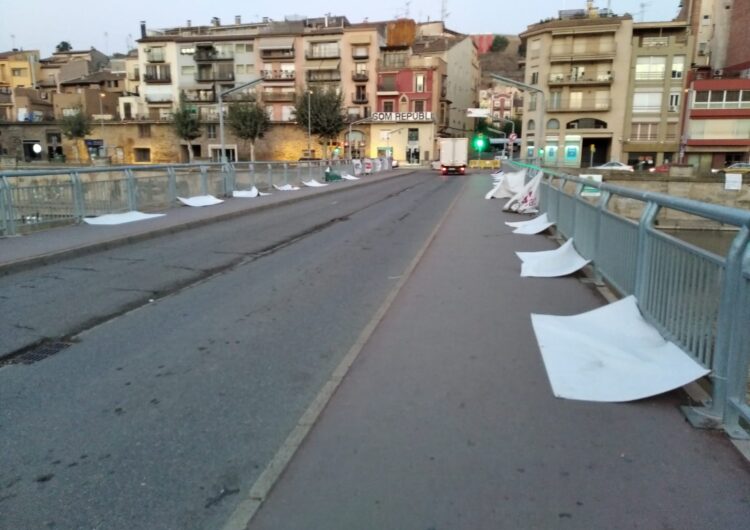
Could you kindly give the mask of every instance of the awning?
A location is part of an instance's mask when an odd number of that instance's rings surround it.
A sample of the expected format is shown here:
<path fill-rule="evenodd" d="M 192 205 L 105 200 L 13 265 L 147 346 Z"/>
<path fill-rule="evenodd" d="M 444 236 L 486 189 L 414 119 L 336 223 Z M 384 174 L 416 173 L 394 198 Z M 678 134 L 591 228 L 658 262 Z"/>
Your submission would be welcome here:
<path fill-rule="evenodd" d="M 340 60 L 336 59 L 323 59 L 319 60 L 315 59 L 310 59 L 308 64 L 303 67 L 308 70 L 334 70 L 338 69 L 340 64 Z"/>
<path fill-rule="evenodd" d="M 350 43 L 354 45 L 369 45 L 371 42 L 371 34 L 366 34 L 364 35 L 350 35 Z"/>
<path fill-rule="evenodd" d="M 261 38 L 259 48 L 263 50 L 274 49 L 292 49 L 294 45 L 294 37 L 277 37 L 275 38 Z"/>

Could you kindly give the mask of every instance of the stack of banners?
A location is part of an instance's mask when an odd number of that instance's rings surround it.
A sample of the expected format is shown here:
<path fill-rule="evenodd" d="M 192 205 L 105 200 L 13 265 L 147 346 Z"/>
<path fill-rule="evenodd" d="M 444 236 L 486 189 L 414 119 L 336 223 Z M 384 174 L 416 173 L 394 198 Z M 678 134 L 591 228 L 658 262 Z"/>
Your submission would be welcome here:
<path fill-rule="evenodd" d="M 599 402 L 626 402 L 645 398 L 673 390 L 705 376 L 710 372 L 673 343 L 666 340 L 641 315 L 634 296 L 629 297 L 598 309 L 574 316 L 563 316 L 531 314 L 532 324 L 554 396 L 561 398 Z"/>
<path fill-rule="evenodd" d="M 503 207 L 503 211 L 511 211 L 519 213 L 534 213 L 538 212 L 539 200 L 539 187 L 543 176 L 543 172 L 539 171 L 529 182 L 524 185 L 522 189 L 512 196 L 508 202 Z"/>
<path fill-rule="evenodd" d="M 583 258 L 576 250 L 573 243 L 573 237 L 560 247 L 552 251 L 530 252 L 515 252 L 522 262 L 522 266 L 521 277 L 559 277 L 571 274 L 585 267 L 590 261 Z"/>
<path fill-rule="evenodd" d="M 506 172 L 501 174 L 502 178 L 498 178 L 495 186 L 492 191 L 485 196 L 489 199 L 495 198 L 500 199 L 513 197 L 524 189 L 524 184 L 527 171 L 525 168 L 515 172 Z"/>
<path fill-rule="evenodd" d="M 312 179 L 308 181 L 302 181 L 302 184 L 309 187 L 324 187 L 328 185 L 329 184 L 319 182 L 315 179 Z"/>
<path fill-rule="evenodd" d="M 233 191 L 233 197 L 238 198 L 255 198 L 259 196 L 259 191 L 254 185 L 251 189 L 247 190 L 237 190 Z"/>
<path fill-rule="evenodd" d="M 358 160 L 353 160 L 352 164 L 353 164 L 354 175 L 361 175 L 363 171 L 363 166 L 362 161 Z"/>
<path fill-rule="evenodd" d="M 205 195 L 201 196 L 197 196 L 186 198 L 181 197 L 177 197 L 179 201 L 188 206 L 195 207 L 202 207 L 215 205 L 224 202 L 223 200 L 219 199 L 212 195 Z"/>
<path fill-rule="evenodd" d="M 139 221 L 151 219 L 165 216 L 167 214 L 148 214 L 137 211 L 130 211 L 125 213 L 115 214 L 108 214 L 90 218 L 83 218 L 84 222 L 90 225 L 103 226 L 112 225 L 116 225 Z"/>
<path fill-rule="evenodd" d="M 534 235 L 543 232 L 555 224 L 549 221 L 547 213 L 545 213 L 537 217 L 528 221 L 514 222 L 505 222 L 506 225 L 515 228 L 512 233 L 527 235 Z"/>
<path fill-rule="evenodd" d="M 360 180 L 360 178 L 349 174 L 347 173 L 342 173 L 341 176 L 343 179 L 348 180 Z"/>
<path fill-rule="evenodd" d="M 274 188 L 280 191 L 295 191 L 300 189 L 299 187 L 293 186 L 289 184 L 279 185 L 273 184 Z"/>

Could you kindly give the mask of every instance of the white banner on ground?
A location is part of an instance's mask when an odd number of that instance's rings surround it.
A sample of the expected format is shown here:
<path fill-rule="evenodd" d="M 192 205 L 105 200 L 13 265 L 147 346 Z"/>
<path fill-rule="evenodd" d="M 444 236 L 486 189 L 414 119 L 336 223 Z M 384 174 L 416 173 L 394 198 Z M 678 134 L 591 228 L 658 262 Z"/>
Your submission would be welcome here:
<path fill-rule="evenodd" d="M 522 262 L 522 266 L 521 277 L 559 277 L 571 274 L 581 269 L 589 263 L 589 260 L 585 260 L 576 250 L 574 246 L 574 241 L 572 237 L 564 244 L 555 250 L 536 252 L 516 252 L 516 254 Z"/>
<path fill-rule="evenodd" d="M 561 398 L 600 402 L 626 402 L 653 396 L 681 387 L 710 373 L 675 344 L 665 340 L 640 314 L 635 297 L 631 296 L 607 306 L 575 316 L 531 315 L 532 323 L 554 396 Z"/>
<path fill-rule="evenodd" d="M 255 198 L 259 196 L 259 191 L 254 185 L 251 189 L 247 190 L 237 190 L 233 191 L 233 197 L 238 198 Z"/>
<path fill-rule="evenodd" d="M 360 178 L 349 174 L 347 173 L 342 173 L 341 175 L 343 179 L 348 180 L 360 180 Z"/>
<path fill-rule="evenodd" d="M 516 228 L 512 233 L 527 235 L 533 235 L 538 234 L 546 230 L 550 227 L 554 225 L 554 223 L 549 221 L 547 214 L 545 213 L 535 218 L 527 221 L 515 222 L 507 222 L 504 224 Z"/>
<path fill-rule="evenodd" d="M 274 184 L 273 187 L 278 190 L 281 191 L 295 191 L 300 189 L 299 187 L 293 186 L 289 184 L 279 185 Z"/>
<path fill-rule="evenodd" d="M 202 207 L 214 205 L 224 202 L 223 200 L 219 199 L 212 195 L 206 195 L 202 196 L 197 196 L 186 198 L 181 197 L 177 197 L 179 201 L 188 206 L 195 207 Z"/>
<path fill-rule="evenodd" d="M 540 170 L 529 182 L 524 185 L 523 189 L 514 195 L 503 207 L 503 211 L 513 211 L 519 213 L 534 213 L 538 211 L 539 199 L 538 191 L 543 174 Z"/>
<path fill-rule="evenodd" d="M 328 185 L 329 184 L 319 182 L 315 179 L 312 179 L 308 181 L 302 181 L 302 184 L 309 187 L 324 187 Z"/>
<path fill-rule="evenodd" d="M 499 199 L 506 198 L 512 198 L 524 189 L 524 184 L 527 172 L 526 168 L 516 172 L 506 172 L 493 178 L 496 182 L 495 190 L 493 190 L 493 194 L 488 198 L 495 198 Z"/>
<path fill-rule="evenodd" d="M 83 218 L 84 222 L 90 225 L 102 226 L 109 225 L 117 225 L 156 218 L 165 216 L 167 214 L 148 214 L 137 211 L 130 211 L 125 213 L 115 214 L 108 214 L 90 218 Z"/>

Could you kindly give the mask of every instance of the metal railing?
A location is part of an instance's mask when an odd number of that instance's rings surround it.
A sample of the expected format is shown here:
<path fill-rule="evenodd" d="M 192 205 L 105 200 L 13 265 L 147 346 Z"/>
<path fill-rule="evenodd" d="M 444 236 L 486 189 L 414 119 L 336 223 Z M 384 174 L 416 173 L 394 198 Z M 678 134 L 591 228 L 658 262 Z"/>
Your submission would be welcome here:
<path fill-rule="evenodd" d="M 635 295 L 644 318 L 698 362 L 711 371 L 711 401 L 700 408 L 686 407 L 685 412 L 693 425 L 707 427 L 722 426 L 731 437 L 747 438 L 750 425 L 750 378 L 748 373 L 750 355 L 750 211 L 600 183 L 545 169 L 539 191 L 540 211 L 546 212 L 562 237 L 574 239 L 577 251 L 591 261 L 597 279 L 603 279 L 622 295 Z M 737 227 L 737 233 L 726 256 L 721 256 L 700 248 L 659 230 L 658 217 L 663 210 L 700 218 L 707 224 Z M 615 213 L 613 205 L 618 200 L 642 206 L 640 220 L 632 220 Z M 582 194 L 584 187 L 598 189 L 599 198 Z M 541 168 L 520 164 L 537 172 Z"/>
<path fill-rule="evenodd" d="M 0 238 L 80 222 L 86 217 L 137 210 L 154 211 L 178 205 L 177 197 L 186 197 L 209 194 L 220 196 L 231 196 L 233 191 L 254 185 L 261 190 L 272 190 L 274 184 L 301 184 L 303 180 L 324 180 L 327 166 L 334 172 L 355 174 L 361 172 L 362 164 L 351 160 L 311 160 L 295 162 L 237 162 L 229 164 L 212 163 L 110 167 L 106 168 L 80 167 L 67 169 L 12 171 L 0 172 Z M 389 169 L 388 163 L 384 159 L 372 165 L 373 171 Z"/>

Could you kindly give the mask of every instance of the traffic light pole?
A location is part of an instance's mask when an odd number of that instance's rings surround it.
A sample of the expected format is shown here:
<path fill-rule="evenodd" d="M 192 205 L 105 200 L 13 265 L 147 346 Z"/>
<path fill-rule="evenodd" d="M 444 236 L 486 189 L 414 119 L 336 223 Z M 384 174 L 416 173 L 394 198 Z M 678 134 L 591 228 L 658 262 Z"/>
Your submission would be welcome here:
<path fill-rule="evenodd" d="M 538 116 L 535 133 L 535 151 L 544 145 L 545 137 L 545 125 L 544 121 L 545 115 L 545 95 L 544 91 L 537 87 L 533 86 L 496 74 L 491 73 L 490 77 L 506 85 L 515 87 L 525 91 L 536 93 L 540 95 L 537 111 Z M 528 134 L 528 130 L 526 130 L 526 138 Z"/>

